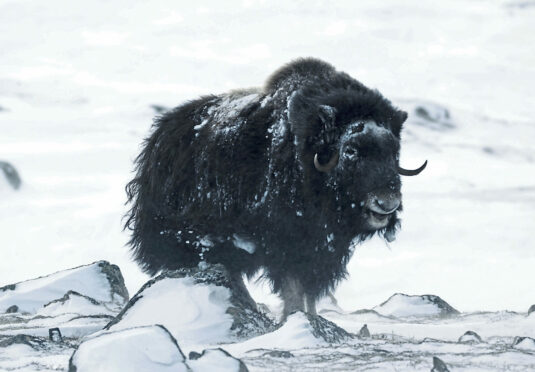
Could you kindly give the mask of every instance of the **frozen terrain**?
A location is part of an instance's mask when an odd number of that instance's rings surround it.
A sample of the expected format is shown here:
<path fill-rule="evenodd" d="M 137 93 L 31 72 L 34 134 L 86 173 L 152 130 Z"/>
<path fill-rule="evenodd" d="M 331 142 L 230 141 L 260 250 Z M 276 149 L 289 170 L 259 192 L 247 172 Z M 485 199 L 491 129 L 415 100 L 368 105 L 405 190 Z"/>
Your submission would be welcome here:
<path fill-rule="evenodd" d="M 235 351 L 251 370 L 289 369 L 298 366 L 311 370 L 331 366 L 331 354 L 341 369 L 430 370 L 434 354 L 456 371 L 468 366 L 470 358 L 481 363 L 483 370 L 526 370 L 535 357 L 528 338 L 511 347 L 517 337 L 535 337 L 534 313 L 527 317 L 526 310 L 535 303 L 533 287 L 535 208 L 535 67 L 535 2 L 529 0 L 467 1 L 387 1 L 291 2 L 253 0 L 180 5 L 175 2 L 97 1 L 83 4 L 59 0 L 40 2 L 2 0 L 0 6 L 0 162 L 7 161 L 17 168 L 23 183 L 16 191 L 0 171 L 0 287 L 102 259 L 120 265 L 130 293 L 135 293 L 148 278 L 131 261 L 125 245 L 129 235 L 122 231 L 122 215 L 126 212 L 124 186 L 131 177 L 132 162 L 158 108 L 173 106 L 198 95 L 260 85 L 276 67 L 298 56 L 314 56 L 326 60 L 371 87 L 377 88 L 410 114 L 403 133 L 401 164 L 409 169 L 427 158 L 430 164 L 421 176 L 404 179 L 403 226 L 397 240 L 387 245 L 378 238 L 359 246 L 348 268 L 351 276 L 335 291 L 340 312 L 323 312 L 324 316 L 350 332 L 357 333 L 366 322 L 373 338 L 355 341 L 351 346 L 321 346 L 290 350 L 296 358 L 278 358 L 235 346 Z M 395 293 L 439 295 L 462 314 L 451 318 L 418 321 L 371 312 L 351 313 L 357 309 L 373 309 Z M 57 346 L 61 361 L 27 345 L 13 345 L 8 352 L 25 353 L 30 361 L 46 361 L 49 369 L 65 367 L 70 353 Z M 93 313 L 92 296 L 75 289 L 63 300 L 71 312 Z M 265 285 L 250 283 L 253 297 L 276 311 L 280 302 L 268 294 Z M 485 343 L 469 346 L 455 343 L 468 330 L 476 331 Z M 24 305 L 63 298 L 67 290 L 49 300 L 41 291 Z M 39 310 L 43 316 L 63 316 L 53 304 Z M 47 333 L 50 325 L 44 319 L 37 327 Z M 102 327 L 102 320 L 94 320 L 94 329 Z M 1 364 L 7 370 L 21 366 Z M 378 364 L 361 365 L 370 359 Z M 83 328 L 93 327 L 84 320 Z M 426 338 L 442 340 L 421 342 Z"/>
<path fill-rule="evenodd" d="M 332 309 L 321 309 L 322 316 L 313 316 L 298 312 L 290 315 L 285 323 L 276 325 L 256 310 L 244 291 L 217 266 L 206 268 L 181 270 L 162 274 L 146 283 L 119 312 L 110 310 L 102 303 L 83 295 L 77 296 L 89 299 L 85 303 L 78 301 L 75 308 L 65 297 L 45 305 L 34 314 L 15 311 L 0 315 L 0 370 L 38 371 L 53 370 L 100 371 L 221 371 L 230 372 L 286 370 L 430 371 L 434 358 L 438 358 L 453 371 L 525 371 L 535 368 L 535 339 L 531 337 L 535 324 L 534 314 L 507 312 L 479 313 L 460 313 L 438 296 L 395 294 L 372 310 L 360 310 L 349 313 Z M 83 278 L 88 284 L 86 288 L 77 288 L 85 294 L 99 289 L 90 284 L 102 277 L 94 264 L 38 278 L 43 293 L 49 293 L 62 286 L 50 279 L 68 275 L 74 283 Z M 22 301 L 16 287 L 23 287 L 25 283 L 16 283 L 15 289 L 5 291 L 4 302 Z M 99 292 L 105 299 L 118 296 L 105 280 Z M 56 304 L 54 315 L 46 316 L 40 314 L 51 304 Z M 264 308 L 275 319 L 281 315 Z M 119 275 L 116 283 L 123 283 Z"/>

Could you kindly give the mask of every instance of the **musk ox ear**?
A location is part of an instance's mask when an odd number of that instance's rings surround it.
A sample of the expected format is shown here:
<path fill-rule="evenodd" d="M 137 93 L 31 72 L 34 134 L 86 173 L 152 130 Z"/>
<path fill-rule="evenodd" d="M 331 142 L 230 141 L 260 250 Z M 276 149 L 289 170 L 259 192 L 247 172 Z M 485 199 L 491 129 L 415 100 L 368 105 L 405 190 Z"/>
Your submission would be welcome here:
<path fill-rule="evenodd" d="M 336 108 L 326 105 L 318 105 L 318 115 L 322 123 L 322 127 L 320 132 L 320 136 L 324 145 L 329 145 L 334 143 L 336 139 L 336 127 L 335 123 L 336 119 Z"/>
<path fill-rule="evenodd" d="M 330 128 L 334 126 L 335 121 L 336 117 L 336 109 L 333 107 L 326 105 L 321 105 L 319 106 L 318 107 L 318 115 L 325 126 L 325 127 L 330 129 Z"/>
<path fill-rule="evenodd" d="M 406 121 L 408 117 L 408 113 L 404 111 L 398 111 L 398 115 L 400 124 L 401 125 Z"/>
<path fill-rule="evenodd" d="M 403 123 L 407 120 L 408 116 L 408 113 L 404 111 L 398 110 L 395 115 L 393 119 L 392 126 L 392 131 L 396 137 L 399 137 L 400 135 Z"/>

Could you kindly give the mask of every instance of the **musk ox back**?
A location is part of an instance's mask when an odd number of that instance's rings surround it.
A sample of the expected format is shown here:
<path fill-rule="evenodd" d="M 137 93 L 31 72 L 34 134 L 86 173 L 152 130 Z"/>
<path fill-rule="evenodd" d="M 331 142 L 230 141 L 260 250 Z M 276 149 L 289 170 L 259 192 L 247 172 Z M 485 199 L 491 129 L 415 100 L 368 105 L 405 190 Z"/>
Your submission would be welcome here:
<path fill-rule="evenodd" d="M 346 274 L 346 265 L 351 255 L 353 245 L 377 233 L 392 241 L 399 224 L 397 214 L 401 210 L 400 175 L 417 175 L 425 165 L 411 172 L 398 166 L 400 131 L 407 114 L 395 108 L 378 92 L 370 89 L 324 62 L 310 58 L 296 60 L 275 72 L 262 89 L 237 90 L 226 94 L 202 97 L 184 104 L 156 119 L 150 136 L 145 140 L 142 152 L 136 160 L 137 175 L 126 187 L 131 206 L 125 226 L 133 231 L 130 243 L 136 260 L 147 273 L 154 274 L 160 270 L 195 266 L 202 262 L 221 263 L 239 280 L 243 272 L 252 276 L 260 267 L 284 302 L 284 316 L 296 310 L 315 312 L 315 300 L 335 286 Z"/>

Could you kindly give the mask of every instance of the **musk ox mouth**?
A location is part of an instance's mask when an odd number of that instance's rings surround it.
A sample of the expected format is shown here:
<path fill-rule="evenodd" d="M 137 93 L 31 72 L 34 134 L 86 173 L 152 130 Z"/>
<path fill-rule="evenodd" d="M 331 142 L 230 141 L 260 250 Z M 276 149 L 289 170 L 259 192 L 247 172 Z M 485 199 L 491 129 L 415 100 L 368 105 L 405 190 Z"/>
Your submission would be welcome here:
<path fill-rule="evenodd" d="M 380 212 L 370 209 L 366 209 L 365 214 L 367 221 L 368 225 L 372 228 L 377 230 L 383 228 L 387 226 L 389 222 L 391 217 L 395 215 L 395 210 L 389 213 Z"/>
<path fill-rule="evenodd" d="M 368 225 L 373 229 L 378 230 L 384 228 L 389 224 L 390 220 L 396 213 L 401 204 L 400 196 L 396 194 L 392 194 L 384 197 L 370 196 L 365 204 L 364 212 Z"/>

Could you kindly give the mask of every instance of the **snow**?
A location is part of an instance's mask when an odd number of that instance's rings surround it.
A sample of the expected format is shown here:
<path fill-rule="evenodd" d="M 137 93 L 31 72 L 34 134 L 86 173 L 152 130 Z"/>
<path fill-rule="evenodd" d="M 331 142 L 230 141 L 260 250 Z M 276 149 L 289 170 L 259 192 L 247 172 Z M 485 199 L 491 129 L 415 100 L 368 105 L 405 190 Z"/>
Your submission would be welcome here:
<path fill-rule="evenodd" d="M 480 337 L 475 333 L 471 331 L 467 331 L 466 333 L 459 338 L 459 343 L 478 343 L 482 341 Z"/>
<path fill-rule="evenodd" d="M 515 336 L 532 337 L 534 314 L 526 318 L 524 313 L 533 302 L 533 232 L 535 217 L 535 111 L 533 86 L 535 45 L 534 7 L 522 0 L 429 2 L 409 1 L 270 2 L 252 0 L 183 5 L 178 10 L 173 2 L 150 3 L 113 1 L 78 4 L 62 0 L 46 2 L 3 1 L 0 5 L 0 45 L 3 52 L 0 75 L 0 161 L 9 161 L 19 171 L 23 184 L 17 192 L 0 175 L 0 286 L 102 259 L 119 264 L 132 294 L 147 280 L 127 252 L 128 231 L 122 231 L 122 217 L 126 211 L 124 186 L 132 177 L 132 163 L 156 113 L 149 107 L 154 104 L 171 107 L 200 95 L 263 84 L 266 77 L 283 63 L 304 55 L 322 58 L 380 92 L 410 114 L 402 133 L 401 165 L 412 169 L 428 158 L 430 164 L 420 176 L 403 178 L 403 224 L 390 251 L 379 238 L 358 246 L 348 266 L 349 277 L 335 290 L 339 307 L 347 311 L 375 306 L 395 292 L 438 294 L 464 313 L 459 317 L 415 322 L 388 318 L 375 313 L 351 314 L 323 313 L 346 329 L 356 333 L 366 322 L 371 332 L 423 339 L 427 337 L 454 342 L 469 329 L 479 333 L 487 343 L 466 353 L 441 357 L 452 370 L 534 370 L 533 354 L 510 347 Z M 244 357 L 251 370 L 289 369 L 288 364 L 304 369 L 342 369 L 353 362 L 352 369 L 415 371 L 431 370 L 431 353 L 457 349 L 449 343 L 412 344 L 373 340 L 361 346 L 302 349 L 295 352 L 296 360 L 281 361 L 253 351 Z M 19 369 L 65 367 L 68 354 L 46 355 L 33 351 L 20 360 L 1 361 Z M 30 297 L 18 296 L 32 312 L 76 287 L 62 288 L 58 285 Z M 46 336 L 47 327 L 89 321 L 59 318 L 50 322 L 31 320 L 33 332 Z M 265 284 L 251 293 L 277 313 L 280 303 Z M 86 307 L 82 300 L 66 304 L 80 311 Z M 0 294 L 0 312 L 6 310 L 5 293 Z M 274 126 L 274 139 L 281 137 L 283 126 Z M 81 334 L 103 326 L 102 322 L 89 325 Z M 100 301 L 98 293 L 79 292 Z M 0 332 L 4 334 L 6 317 L 3 313 Z M 104 288 L 94 283 L 92 289 Z"/>
<path fill-rule="evenodd" d="M 514 343 L 514 347 L 518 349 L 533 351 L 535 351 L 535 339 L 529 337 L 525 337 L 525 338 L 517 341 L 519 342 Z"/>
<path fill-rule="evenodd" d="M 244 342 L 226 346 L 225 349 L 234 355 L 238 351 L 244 351 L 258 349 L 296 349 L 307 348 L 325 344 L 324 340 L 315 337 L 312 333 L 312 329 L 309 321 L 304 313 L 298 312 L 289 316 L 286 322 L 278 329 L 270 333 L 253 338 Z"/>
<path fill-rule="evenodd" d="M 382 304 L 373 308 L 373 310 L 380 314 L 385 316 L 406 317 L 418 317 L 422 316 L 426 317 L 439 316 L 443 314 L 443 310 L 428 296 L 410 296 L 402 294 L 395 294 L 385 302 Z"/>
<path fill-rule="evenodd" d="M 252 242 L 248 240 L 243 238 L 236 234 L 233 234 L 233 242 L 234 246 L 240 249 L 242 249 L 249 253 L 249 254 L 253 254 L 255 252 L 256 248 L 255 244 Z"/>
<path fill-rule="evenodd" d="M 193 345 L 217 343 L 231 340 L 230 330 L 233 321 L 230 315 L 226 313 L 229 303 L 230 291 L 226 288 L 221 286 L 198 284 L 194 285 L 191 278 L 176 279 L 168 278 L 156 282 L 142 292 L 142 297 L 136 301 L 135 305 L 123 314 L 121 321 L 112 326 L 110 330 L 119 330 L 138 326 L 151 325 L 156 321 L 167 328 L 172 335 L 179 341 L 180 345 Z"/>
<path fill-rule="evenodd" d="M 476 332 L 484 341 L 495 338 L 512 339 L 516 336 L 529 337 L 535 328 L 535 320 L 522 314 L 507 312 L 479 313 L 464 313 L 446 318 L 421 318 L 417 319 L 405 318 L 392 318 L 366 312 L 358 314 L 352 313 L 340 314 L 329 312 L 322 315 L 339 326 L 352 333 L 357 333 L 363 324 L 367 324 L 371 333 L 393 334 L 411 339 L 422 340 L 428 338 L 451 342 L 455 342 L 468 330 Z"/>
<path fill-rule="evenodd" d="M 14 284 L 14 288 L 6 287 L 2 290 L 0 288 L 0 313 L 5 312 L 7 308 L 13 305 L 18 306 L 20 312 L 35 314 L 43 306 L 52 301 L 60 298 L 69 291 L 73 291 L 80 292 L 98 301 L 111 304 L 117 301 L 119 306 L 124 304 L 127 299 L 117 298 L 113 298 L 110 284 L 106 276 L 102 271 L 98 262 L 92 264 L 68 270 L 62 271 L 42 277 Z M 76 306 L 71 300 L 68 306 Z M 46 310 L 45 314 L 50 315 Z"/>
<path fill-rule="evenodd" d="M 125 247 L 129 232 L 122 232 L 121 217 L 126 212 L 124 186 L 131 177 L 133 160 L 155 114 L 150 105 L 174 106 L 199 95 L 262 84 L 277 67 L 295 57 L 309 55 L 323 58 L 370 86 L 378 89 L 411 115 L 403 131 L 402 165 L 410 169 L 429 159 L 428 168 L 418 177 L 404 179 L 403 226 L 390 252 L 378 238 L 359 246 L 348 268 L 351 276 L 336 290 L 341 306 L 347 310 L 370 307 L 397 290 L 408 293 L 440 293 L 465 311 L 509 309 L 522 312 L 532 303 L 529 277 L 535 259 L 530 252 L 533 223 L 534 125 L 533 91 L 527 82 L 534 80 L 532 8 L 510 1 L 431 4 L 362 1 L 306 4 L 307 16 L 302 18 L 302 4 L 248 2 L 225 7 L 213 1 L 203 10 L 192 5 L 176 10 L 170 5 L 149 6 L 137 1 L 126 8 L 119 2 L 92 4 L 82 10 L 58 0 L 46 7 L 26 2 L 6 2 L 1 5 L 2 49 L 6 52 L 0 68 L 0 128 L 0 159 L 10 161 L 20 173 L 24 183 L 18 193 L 0 180 L 2 196 L 0 210 L 2 259 L 0 270 L 4 284 L 101 259 L 117 263 L 123 269 L 130 292 L 136 290 L 147 278 L 132 261 Z M 245 51 L 270 50 L 238 61 Z M 433 121 L 416 114 L 417 107 L 424 107 Z M 445 275 L 435 275 L 434 267 L 445 267 Z M 362 53 L 345 53 L 345 44 Z M 228 19 L 223 34 L 220 19 Z M 485 286 L 480 285 L 480 277 L 486 278 Z M 49 9 L 61 9 L 61 16 Z"/>
<path fill-rule="evenodd" d="M 219 372 L 240 372 L 240 362 L 237 360 L 230 357 L 220 350 L 214 349 L 210 350 L 205 350 L 201 358 L 194 360 L 189 360 L 188 365 L 196 372 L 208 371 Z"/>
<path fill-rule="evenodd" d="M 0 370 L 5 371 L 49 371 L 66 369 L 65 368 L 68 364 L 69 357 L 72 353 L 72 349 L 61 350 L 57 350 L 54 352 L 45 352 L 34 350 L 30 346 L 22 344 L 15 344 L 13 345 L 2 349 L 0 353 Z"/>
<path fill-rule="evenodd" d="M 72 357 L 72 365 L 76 366 L 76 371 L 82 372 L 87 371 L 149 371 L 159 372 L 172 371 L 188 371 L 184 355 L 166 330 L 157 326 L 142 327 L 107 333 L 90 339 L 82 343 Z"/>
<path fill-rule="evenodd" d="M 99 303 L 95 303 L 86 297 L 76 294 L 71 294 L 65 302 L 52 302 L 47 304 L 36 312 L 37 315 L 53 317 L 65 314 L 90 315 L 98 314 L 115 315 L 117 311 L 113 311 L 107 308 L 103 305 Z"/>

